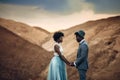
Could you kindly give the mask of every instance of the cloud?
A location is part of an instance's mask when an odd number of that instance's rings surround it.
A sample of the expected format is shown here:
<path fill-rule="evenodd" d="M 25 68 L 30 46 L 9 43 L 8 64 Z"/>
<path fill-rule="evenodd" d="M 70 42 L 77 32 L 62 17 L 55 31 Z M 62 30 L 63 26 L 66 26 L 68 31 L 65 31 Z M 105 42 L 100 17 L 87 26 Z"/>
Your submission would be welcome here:
<path fill-rule="evenodd" d="M 54 16 L 56 15 L 47 11 L 42 8 L 40 8 L 37 6 L 25 6 L 21 5 L 9 4 L 0 4 L 0 9 L 1 13 L 0 11 L 0 17 L 5 17 L 14 18 L 12 17 L 18 18 L 16 17 L 30 19 L 34 18 L 38 18 L 39 15 L 39 18 L 43 18 L 49 16 L 50 14 L 51 18 L 53 14 Z"/>
<path fill-rule="evenodd" d="M 67 15 L 72 14 L 76 12 L 81 12 L 79 11 L 86 10 L 93 9 L 93 5 L 90 3 L 86 2 L 83 0 L 58 0 L 60 1 L 56 0 L 51 0 L 54 2 L 45 2 L 49 4 L 45 4 L 43 5 L 45 10 L 46 10 L 50 12 L 62 15 Z"/>
<path fill-rule="evenodd" d="M 76 13 L 74 12 L 79 12 L 83 10 L 91 10 L 91 9 L 95 12 L 99 14 L 99 13 L 112 14 L 120 13 L 120 5 L 119 7 L 120 0 L 0 0 L 0 3 L 11 4 L 21 5 L 28 6 L 36 6 L 40 8 L 41 10 L 41 8 L 49 12 L 63 15 L 67 14 L 65 15 Z"/>
<path fill-rule="evenodd" d="M 72 9 L 76 11 L 79 10 L 88 9 L 92 9 L 92 5 L 91 4 L 86 2 L 83 0 L 68 0 L 68 2 L 71 10 Z"/>
<path fill-rule="evenodd" d="M 12 4 L 17 5 L 30 6 L 36 6 L 40 8 L 42 7 L 43 9 L 47 11 L 54 12 L 58 13 L 61 12 L 68 9 L 67 8 L 66 5 L 67 7 L 67 0 L 0 0 L 0 3 L 5 4 Z"/>
<path fill-rule="evenodd" d="M 86 2 L 83 0 L 33 0 L 35 1 L 31 0 L 24 0 L 26 1 L 21 0 L 17 1 L 18 0 L 1 0 L 0 2 L 3 4 L 11 4 L 16 5 L 31 6 L 36 6 L 40 8 L 41 10 L 41 8 L 47 11 L 58 14 L 62 14 L 62 15 L 66 14 L 70 14 L 76 12 L 78 12 L 84 9 L 88 9 L 92 8 L 92 5 L 91 4 Z"/>
<path fill-rule="evenodd" d="M 113 14 L 114 14 L 118 13 L 116 14 L 120 13 L 120 0 L 85 0 L 86 2 L 91 3 L 94 7 L 94 12 L 99 13 Z"/>
<path fill-rule="evenodd" d="M 70 27 L 80 24 L 89 20 L 94 20 L 108 17 L 117 15 L 119 14 L 98 14 L 94 13 L 93 8 L 93 6 L 91 4 L 87 3 L 84 2 L 84 0 L 82 4 L 81 2 L 81 9 L 78 8 L 77 5 L 79 6 L 79 3 L 72 3 L 72 0 L 71 1 L 71 2 L 67 4 L 71 5 L 68 7 L 71 9 L 73 5 L 74 6 L 75 6 L 71 11 L 71 13 L 69 12 L 71 14 L 65 14 L 67 15 L 61 14 L 63 15 L 59 14 L 56 14 L 58 13 L 52 12 L 47 10 L 42 7 L 41 7 L 34 5 L 30 6 L 32 5 L 23 5 L 7 4 L 0 4 L 0 17 L 14 20 L 21 22 L 26 23 L 32 26 L 37 26 L 42 27 L 42 28 L 52 32 L 57 30 L 70 28 Z M 92 7 L 91 8 L 91 9 L 88 8 Z M 85 5 L 82 5 L 83 4 Z"/>

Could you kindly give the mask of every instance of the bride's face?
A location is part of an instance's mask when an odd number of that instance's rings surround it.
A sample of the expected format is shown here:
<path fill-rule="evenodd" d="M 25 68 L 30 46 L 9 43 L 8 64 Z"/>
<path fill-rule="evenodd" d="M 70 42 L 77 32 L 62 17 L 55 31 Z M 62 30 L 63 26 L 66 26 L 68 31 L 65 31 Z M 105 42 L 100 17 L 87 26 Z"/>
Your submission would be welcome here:
<path fill-rule="evenodd" d="M 62 44 L 63 40 L 63 36 L 62 35 L 59 39 L 59 43 L 60 41 Z"/>

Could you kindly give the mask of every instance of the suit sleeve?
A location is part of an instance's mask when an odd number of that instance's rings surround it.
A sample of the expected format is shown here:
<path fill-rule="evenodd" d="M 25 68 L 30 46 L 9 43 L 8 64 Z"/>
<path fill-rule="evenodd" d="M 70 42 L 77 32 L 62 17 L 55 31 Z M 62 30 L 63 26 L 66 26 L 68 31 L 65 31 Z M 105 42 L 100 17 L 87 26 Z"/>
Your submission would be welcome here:
<path fill-rule="evenodd" d="M 75 62 L 77 68 L 81 63 L 84 59 L 85 59 L 88 54 L 88 46 L 86 45 L 82 45 L 81 48 L 81 50 L 78 50 L 78 56 Z"/>

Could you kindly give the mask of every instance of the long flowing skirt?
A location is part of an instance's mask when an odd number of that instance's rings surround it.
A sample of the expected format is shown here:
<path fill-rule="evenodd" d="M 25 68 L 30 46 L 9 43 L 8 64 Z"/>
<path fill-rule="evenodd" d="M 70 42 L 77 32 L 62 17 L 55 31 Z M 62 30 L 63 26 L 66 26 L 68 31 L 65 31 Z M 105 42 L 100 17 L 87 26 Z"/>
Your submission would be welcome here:
<path fill-rule="evenodd" d="M 66 67 L 66 63 L 65 65 L 64 61 L 61 60 L 59 56 L 54 56 L 51 60 L 49 67 L 48 75 L 47 80 L 67 80 L 67 76 Z"/>

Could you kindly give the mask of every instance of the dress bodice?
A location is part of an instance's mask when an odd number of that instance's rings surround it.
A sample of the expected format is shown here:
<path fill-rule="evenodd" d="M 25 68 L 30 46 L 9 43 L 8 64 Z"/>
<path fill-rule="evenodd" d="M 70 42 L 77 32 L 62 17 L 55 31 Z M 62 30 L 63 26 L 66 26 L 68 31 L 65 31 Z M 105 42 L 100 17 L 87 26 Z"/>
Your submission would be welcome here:
<path fill-rule="evenodd" d="M 63 49 L 61 43 L 55 43 L 54 47 L 56 45 L 60 46 L 59 47 L 59 49 L 62 55 L 63 55 Z M 57 52 L 56 53 L 54 48 L 54 56 L 59 56 Z"/>

